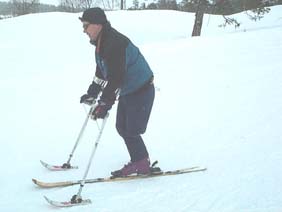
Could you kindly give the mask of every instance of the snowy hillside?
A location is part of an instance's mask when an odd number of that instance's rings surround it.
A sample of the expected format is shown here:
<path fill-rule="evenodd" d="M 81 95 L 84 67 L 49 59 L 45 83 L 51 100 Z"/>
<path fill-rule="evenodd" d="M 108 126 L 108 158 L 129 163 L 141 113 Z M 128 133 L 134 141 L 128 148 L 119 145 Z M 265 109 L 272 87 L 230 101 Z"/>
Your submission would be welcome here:
<path fill-rule="evenodd" d="M 198 165 L 207 167 L 208 171 L 184 175 L 126 182 L 86 185 L 81 196 L 93 200 L 91 205 L 66 209 L 70 211 L 129 212 L 133 211 L 140 212 L 281 212 L 282 208 L 282 135 L 281 131 L 282 119 L 282 62 L 281 58 L 282 46 L 282 6 L 276 6 L 261 22 L 250 22 L 244 14 L 235 15 L 243 25 L 238 31 L 231 27 L 224 29 L 216 27 L 224 21 L 220 16 L 206 16 L 201 37 L 190 38 L 194 20 L 194 14 L 171 11 L 123 11 L 107 12 L 108 17 L 113 26 L 130 37 L 140 48 L 149 62 L 155 74 L 156 97 L 150 122 L 144 138 L 152 160 L 159 160 L 160 167 L 165 170 L 170 170 Z M 49 172 L 38 163 L 40 159 L 53 164 L 61 164 L 66 162 L 86 115 L 84 107 L 79 104 L 79 98 L 86 90 L 95 72 L 94 47 L 90 45 L 77 17 L 82 14 L 52 13 L 28 15 L 0 21 L 0 84 L 1 96 L 0 124 L 1 193 L 0 210 L 7 212 L 42 212 L 54 210 L 43 198 L 43 194 L 55 200 L 68 200 L 78 191 L 78 186 L 45 190 L 37 188 L 31 181 L 33 177 L 47 182 L 82 179 L 97 132 L 96 122 L 91 121 L 72 161 L 72 165 L 78 165 L 81 169 L 64 172 Z M 108 176 L 111 171 L 119 168 L 129 160 L 125 146 L 115 130 L 116 104 L 111 113 L 88 176 L 90 178 Z"/>

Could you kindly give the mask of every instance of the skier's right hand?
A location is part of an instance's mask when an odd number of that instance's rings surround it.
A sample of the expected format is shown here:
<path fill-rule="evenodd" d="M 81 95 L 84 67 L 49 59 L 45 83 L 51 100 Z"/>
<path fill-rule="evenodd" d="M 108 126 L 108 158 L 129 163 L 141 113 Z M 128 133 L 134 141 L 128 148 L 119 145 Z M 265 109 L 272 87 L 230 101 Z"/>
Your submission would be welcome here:
<path fill-rule="evenodd" d="M 91 96 L 88 94 L 83 94 L 85 95 L 81 96 L 80 101 L 80 103 L 83 103 L 88 105 L 92 105 L 93 104 L 95 100 L 93 96 Z"/>

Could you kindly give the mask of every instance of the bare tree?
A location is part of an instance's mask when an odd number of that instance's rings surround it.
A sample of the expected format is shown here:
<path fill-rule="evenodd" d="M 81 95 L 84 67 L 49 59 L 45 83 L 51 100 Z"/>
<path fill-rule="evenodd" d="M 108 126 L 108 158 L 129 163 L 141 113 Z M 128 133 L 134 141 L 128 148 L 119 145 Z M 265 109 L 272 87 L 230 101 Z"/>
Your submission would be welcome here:
<path fill-rule="evenodd" d="M 121 10 L 126 9 L 126 0 L 120 0 L 120 8 Z"/>
<path fill-rule="evenodd" d="M 124 0 L 120 0 L 120 9 L 123 10 L 124 8 Z"/>
<path fill-rule="evenodd" d="M 69 12 L 74 12 L 77 6 L 76 5 L 74 1 L 72 0 L 61 0 L 60 3 L 60 8 L 62 11 Z"/>
<path fill-rule="evenodd" d="M 61 0 L 60 5 L 60 6 L 63 11 L 70 12 L 75 12 L 83 10 L 90 8 L 95 5 L 95 0 Z"/>
<path fill-rule="evenodd" d="M 116 5 L 120 7 L 120 3 L 119 0 L 102 0 L 102 1 L 104 8 L 106 8 L 110 10 L 113 10 L 115 8 L 115 4 Z"/>
<path fill-rule="evenodd" d="M 94 4 L 95 0 L 76 0 L 80 3 L 78 4 L 81 8 L 86 9 L 91 8 Z"/>
<path fill-rule="evenodd" d="M 12 8 L 12 12 L 13 16 L 26 15 L 24 14 L 34 13 L 38 12 L 39 0 L 11 0 Z"/>

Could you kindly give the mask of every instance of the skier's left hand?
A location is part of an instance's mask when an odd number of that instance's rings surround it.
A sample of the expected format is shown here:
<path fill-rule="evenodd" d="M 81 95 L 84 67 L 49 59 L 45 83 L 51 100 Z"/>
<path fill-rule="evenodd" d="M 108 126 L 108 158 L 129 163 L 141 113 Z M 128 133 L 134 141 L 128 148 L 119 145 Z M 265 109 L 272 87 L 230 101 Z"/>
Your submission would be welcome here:
<path fill-rule="evenodd" d="M 106 116 L 108 111 L 111 109 L 112 105 L 106 103 L 100 100 L 98 103 L 98 104 L 92 113 L 92 114 L 91 118 L 95 120 L 99 118 L 102 119 L 104 119 Z"/>

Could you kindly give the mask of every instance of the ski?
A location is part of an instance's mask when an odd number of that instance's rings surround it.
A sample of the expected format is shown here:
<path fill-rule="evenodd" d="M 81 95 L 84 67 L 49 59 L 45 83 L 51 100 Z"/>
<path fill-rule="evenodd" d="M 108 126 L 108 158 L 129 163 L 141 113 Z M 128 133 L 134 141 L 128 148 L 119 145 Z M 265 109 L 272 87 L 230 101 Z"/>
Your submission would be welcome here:
<path fill-rule="evenodd" d="M 79 206 L 84 205 L 91 204 L 91 200 L 90 199 L 82 200 L 80 200 L 82 201 L 77 203 L 73 203 L 70 201 L 62 201 L 64 202 L 50 200 L 48 197 L 44 196 L 45 200 L 50 204 L 53 206 L 58 207 L 66 207 Z"/>
<path fill-rule="evenodd" d="M 196 166 L 198 167 L 193 167 L 189 168 L 181 169 L 170 171 L 164 171 L 154 172 L 150 174 L 146 175 L 134 175 L 123 177 L 114 177 L 116 178 L 111 177 L 101 178 L 87 179 L 86 178 L 85 183 L 89 184 L 92 183 L 109 182 L 128 181 L 128 180 L 143 179 L 157 177 L 184 174 L 195 172 L 205 171 L 208 169 L 204 167 L 200 167 Z M 42 188 L 47 188 L 64 187 L 79 184 L 83 181 L 81 180 L 68 181 L 54 182 L 45 182 L 34 179 L 32 179 L 33 183 Z"/>
<path fill-rule="evenodd" d="M 51 171 L 64 171 L 72 169 L 78 169 L 78 166 L 70 166 L 69 164 L 57 165 L 51 165 L 41 160 L 40 159 L 40 163 L 46 168 Z"/>

